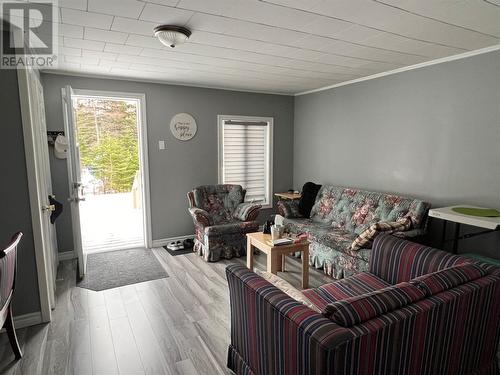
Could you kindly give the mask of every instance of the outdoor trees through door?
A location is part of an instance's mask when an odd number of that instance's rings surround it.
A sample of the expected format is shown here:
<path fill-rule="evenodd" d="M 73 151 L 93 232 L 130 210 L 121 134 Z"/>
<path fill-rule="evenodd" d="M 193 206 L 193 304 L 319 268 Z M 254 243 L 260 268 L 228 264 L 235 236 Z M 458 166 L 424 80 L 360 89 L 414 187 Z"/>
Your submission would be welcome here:
<path fill-rule="evenodd" d="M 81 249 L 78 256 L 85 265 L 86 254 L 93 252 L 152 246 L 149 222 L 149 196 L 147 176 L 147 157 L 144 106 L 144 95 L 126 94 L 79 90 L 75 90 L 66 101 L 68 124 L 73 123 L 68 132 L 70 152 L 68 163 L 69 173 L 72 177 L 70 184 L 72 207 L 79 214 L 74 223 L 79 222 L 75 237 L 79 237 Z M 71 92 L 71 88 L 66 88 L 64 93 Z"/>
<path fill-rule="evenodd" d="M 142 185 L 140 167 L 138 132 L 139 125 L 138 110 L 139 104 L 136 99 L 119 98 L 99 96 L 76 95 L 74 99 L 75 109 L 75 125 L 77 129 L 77 140 L 79 147 L 82 190 L 85 200 L 80 205 L 82 236 L 82 243 L 86 253 L 119 249 L 144 247 L 144 235 L 142 207 Z"/>

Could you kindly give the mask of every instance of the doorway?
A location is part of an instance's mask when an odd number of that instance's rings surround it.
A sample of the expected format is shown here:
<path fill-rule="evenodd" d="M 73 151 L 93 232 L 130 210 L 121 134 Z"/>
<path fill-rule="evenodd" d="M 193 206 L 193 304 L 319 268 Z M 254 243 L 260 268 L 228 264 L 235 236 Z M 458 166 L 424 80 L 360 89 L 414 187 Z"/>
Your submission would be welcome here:
<path fill-rule="evenodd" d="M 149 215 L 149 200 L 145 113 L 145 96 L 141 94 L 114 93 L 66 88 L 65 94 L 70 97 L 72 115 L 68 125 L 68 139 L 71 168 L 70 187 L 74 187 L 73 197 L 77 207 L 71 207 L 78 217 L 73 216 L 75 230 L 81 233 L 73 237 L 81 243 L 81 261 L 85 263 L 86 255 L 93 253 L 142 247 L 151 247 L 151 241 Z M 78 268 L 85 269 L 85 264 Z"/>
<path fill-rule="evenodd" d="M 145 246 L 145 229 L 143 225 L 142 188 L 139 151 L 139 101 L 131 98 L 121 98 L 92 95 L 78 95 L 74 96 L 76 137 L 80 153 L 79 158 L 81 177 L 82 201 L 80 205 L 80 222 L 82 234 L 82 246 L 87 253 L 141 247 Z"/>

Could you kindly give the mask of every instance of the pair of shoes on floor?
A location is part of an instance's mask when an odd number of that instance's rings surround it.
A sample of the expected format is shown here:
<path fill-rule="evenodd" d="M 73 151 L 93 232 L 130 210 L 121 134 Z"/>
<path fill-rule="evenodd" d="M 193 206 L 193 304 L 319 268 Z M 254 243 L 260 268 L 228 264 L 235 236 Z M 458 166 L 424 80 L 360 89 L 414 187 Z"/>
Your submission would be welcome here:
<path fill-rule="evenodd" d="M 183 242 L 179 240 L 180 241 L 174 241 L 170 242 L 167 246 L 167 248 L 174 251 L 179 250 L 183 250 L 184 248 Z"/>

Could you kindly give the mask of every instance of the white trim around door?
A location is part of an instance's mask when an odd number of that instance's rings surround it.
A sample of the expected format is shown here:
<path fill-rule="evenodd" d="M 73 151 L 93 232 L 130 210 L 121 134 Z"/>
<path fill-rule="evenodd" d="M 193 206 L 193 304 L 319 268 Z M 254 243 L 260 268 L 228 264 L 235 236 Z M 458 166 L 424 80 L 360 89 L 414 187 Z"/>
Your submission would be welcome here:
<path fill-rule="evenodd" d="M 141 176 L 143 186 L 142 203 L 144 208 L 143 212 L 144 222 L 145 247 L 149 248 L 153 248 L 151 216 L 151 208 L 149 170 L 148 151 L 147 123 L 146 110 L 146 95 L 143 93 L 117 92 L 113 91 L 89 90 L 83 89 L 73 89 L 75 96 L 95 97 L 121 99 L 135 99 L 139 101 L 138 111 L 139 127 L 138 136 L 139 134 L 139 153 Z"/>

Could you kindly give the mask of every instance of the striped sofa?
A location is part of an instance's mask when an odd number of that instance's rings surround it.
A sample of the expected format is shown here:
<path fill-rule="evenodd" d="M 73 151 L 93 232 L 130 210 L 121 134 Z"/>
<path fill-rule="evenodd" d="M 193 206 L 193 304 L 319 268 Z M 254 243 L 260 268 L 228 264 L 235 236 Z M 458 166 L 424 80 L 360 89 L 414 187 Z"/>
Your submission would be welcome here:
<path fill-rule="evenodd" d="M 375 239 L 368 271 L 302 292 L 321 312 L 316 311 L 289 296 L 258 275 L 242 266 L 230 265 L 226 270 L 230 293 L 231 315 L 231 341 L 228 351 L 228 367 L 237 374 L 273 375 L 316 374 L 344 375 L 407 374 L 422 375 L 499 374 L 496 353 L 499 338 L 500 302 L 500 269 L 494 266 L 478 263 L 468 258 L 450 254 L 389 235 L 380 235 Z"/>

